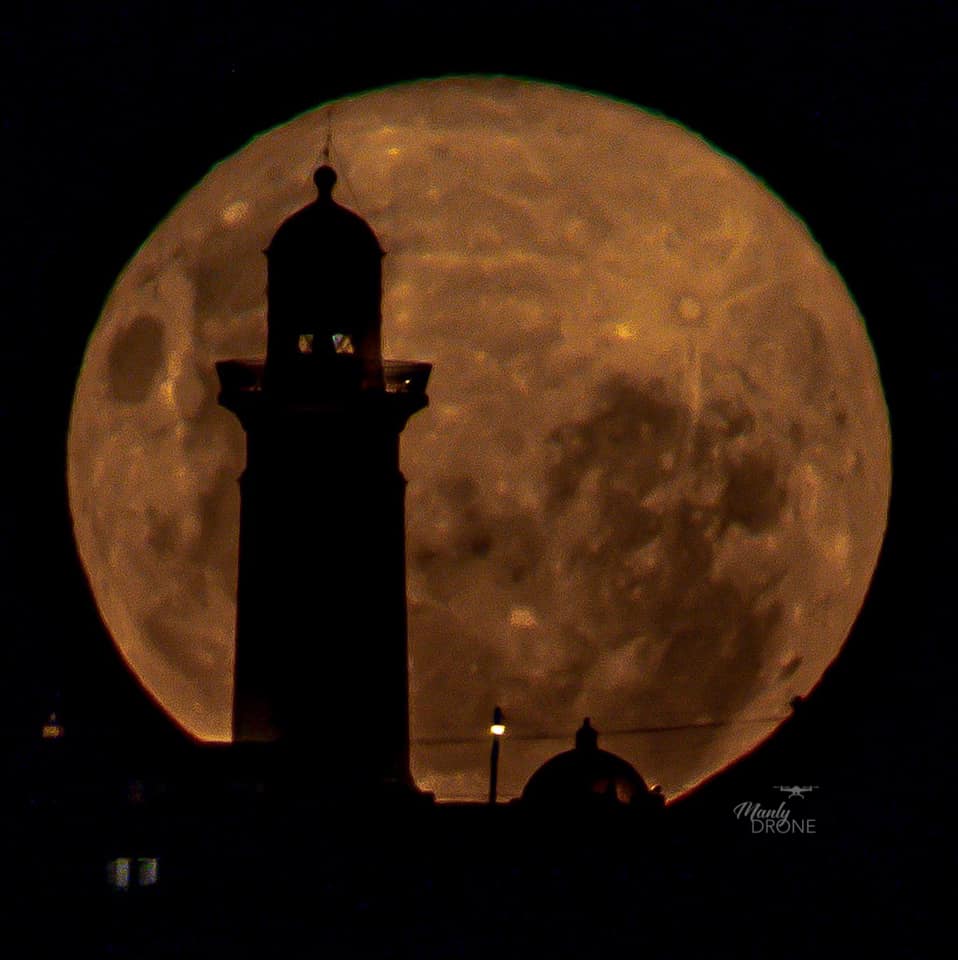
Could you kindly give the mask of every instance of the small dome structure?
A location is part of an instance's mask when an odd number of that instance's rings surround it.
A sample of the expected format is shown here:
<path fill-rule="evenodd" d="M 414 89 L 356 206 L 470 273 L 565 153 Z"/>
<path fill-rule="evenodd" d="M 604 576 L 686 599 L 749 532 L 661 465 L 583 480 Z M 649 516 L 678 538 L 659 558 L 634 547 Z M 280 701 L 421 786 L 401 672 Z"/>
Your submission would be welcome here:
<path fill-rule="evenodd" d="M 574 806 L 605 807 L 622 807 L 654 809 L 663 807 L 664 800 L 657 788 L 651 790 L 634 767 L 622 758 L 598 747 L 598 734 L 587 717 L 576 734 L 574 749 L 561 753 L 549 760 L 534 772 L 524 788 L 521 799 L 524 804 L 553 808 Z"/>

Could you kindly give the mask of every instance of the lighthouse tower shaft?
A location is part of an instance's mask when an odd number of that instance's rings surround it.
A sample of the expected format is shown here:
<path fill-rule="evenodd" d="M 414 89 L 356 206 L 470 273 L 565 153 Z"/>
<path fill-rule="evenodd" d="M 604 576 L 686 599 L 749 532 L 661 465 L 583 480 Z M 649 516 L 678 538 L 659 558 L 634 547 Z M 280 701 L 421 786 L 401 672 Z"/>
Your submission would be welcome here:
<path fill-rule="evenodd" d="M 405 479 L 399 469 L 399 437 L 409 417 L 425 406 L 430 364 L 383 361 L 381 350 L 381 246 L 367 223 L 331 198 L 337 174 L 324 165 L 314 173 L 318 198 L 282 223 L 267 248 L 268 283 L 267 350 L 265 361 L 228 360 L 216 364 L 221 384 L 220 403 L 238 417 L 247 435 L 247 464 L 242 477 L 233 724 L 234 741 L 267 741 L 284 747 L 282 754 L 297 761 L 320 760 L 331 784 L 345 793 L 390 785 L 410 788 L 404 503 Z"/>
<path fill-rule="evenodd" d="M 219 401 L 238 416 L 247 434 L 247 465 L 242 477 L 233 728 L 236 741 L 279 741 L 290 747 L 323 739 L 323 760 L 354 782 L 412 783 L 409 771 L 408 692 L 404 498 L 406 481 L 399 468 L 399 437 L 409 417 L 428 403 L 424 390 L 427 364 L 387 365 L 388 388 L 286 395 L 262 389 L 262 365 L 230 360 L 218 366 L 223 389 Z M 336 736 L 323 735 L 320 725 L 335 724 Z"/>

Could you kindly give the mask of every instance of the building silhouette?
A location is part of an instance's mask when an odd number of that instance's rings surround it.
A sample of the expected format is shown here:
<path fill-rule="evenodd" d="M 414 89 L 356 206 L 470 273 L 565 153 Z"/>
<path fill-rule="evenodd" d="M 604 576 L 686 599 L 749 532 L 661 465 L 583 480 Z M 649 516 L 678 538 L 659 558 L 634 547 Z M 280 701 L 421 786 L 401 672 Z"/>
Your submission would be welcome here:
<path fill-rule="evenodd" d="M 587 716 L 576 734 L 574 748 L 549 759 L 532 774 L 523 791 L 521 799 L 523 804 L 544 810 L 577 809 L 582 813 L 617 807 L 624 807 L 637 812 L 650 813 L 663 809 L 665 799 L 657 788 L 650 789 L 636 769 L 621 757 L 598 747 L 598 733 Z"/>
<path fill-rule="evenodd" d="M 220 403 L 238 417 L 247 435 L 247 462 L 242 478 L 233 729 L 234 741 L 262 743 L 350 797 L 380 792 L 416 793 L 409 767 L 408 692 L 404 498 L 406 482 L 399 468 L 399 437 L 410 416 L 427 406 L 428 363 L 382 361 L 380 342 L 381 248 L 369 225 L 331 199 L 336 173 L 325 164 L 314 173 L 318 199 L 283 222 L 268 247 L 268 337 L 266 361 L 229 360 L 216 364 L 221 382 Z"/>

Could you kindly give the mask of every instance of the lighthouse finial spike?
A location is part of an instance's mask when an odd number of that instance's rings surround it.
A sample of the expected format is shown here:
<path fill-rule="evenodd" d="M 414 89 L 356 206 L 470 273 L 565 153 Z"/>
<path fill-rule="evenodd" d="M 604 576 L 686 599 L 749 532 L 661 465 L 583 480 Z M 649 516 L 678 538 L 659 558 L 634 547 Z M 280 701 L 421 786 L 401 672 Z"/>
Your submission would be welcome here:
<path fill-rule="evenodd" d="M 325 145 L 323 151 L 323 158 L 324 164 L 328 165 L 330 162 L 330 157 L 332 138 L 331 118 L 332 118 L 332 109 L 331 105 L 326 111 L 326 117 L 327 125 Z"/>

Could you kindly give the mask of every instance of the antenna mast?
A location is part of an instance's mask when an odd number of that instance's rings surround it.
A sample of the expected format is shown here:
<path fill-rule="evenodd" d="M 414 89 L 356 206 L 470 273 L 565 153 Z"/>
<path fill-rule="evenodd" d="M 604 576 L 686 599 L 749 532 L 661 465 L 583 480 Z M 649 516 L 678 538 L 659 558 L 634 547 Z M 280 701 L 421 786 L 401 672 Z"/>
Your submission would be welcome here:
<path fill-rule="evenodd" d="M 326 118 L 327 124 L 325 144 L 322 155 L 324 164 L 330 165 L 330 159 L 332 140 L 332 129 L 331 122 L 333 109 L 331 105 L 326 111 Z"/>

